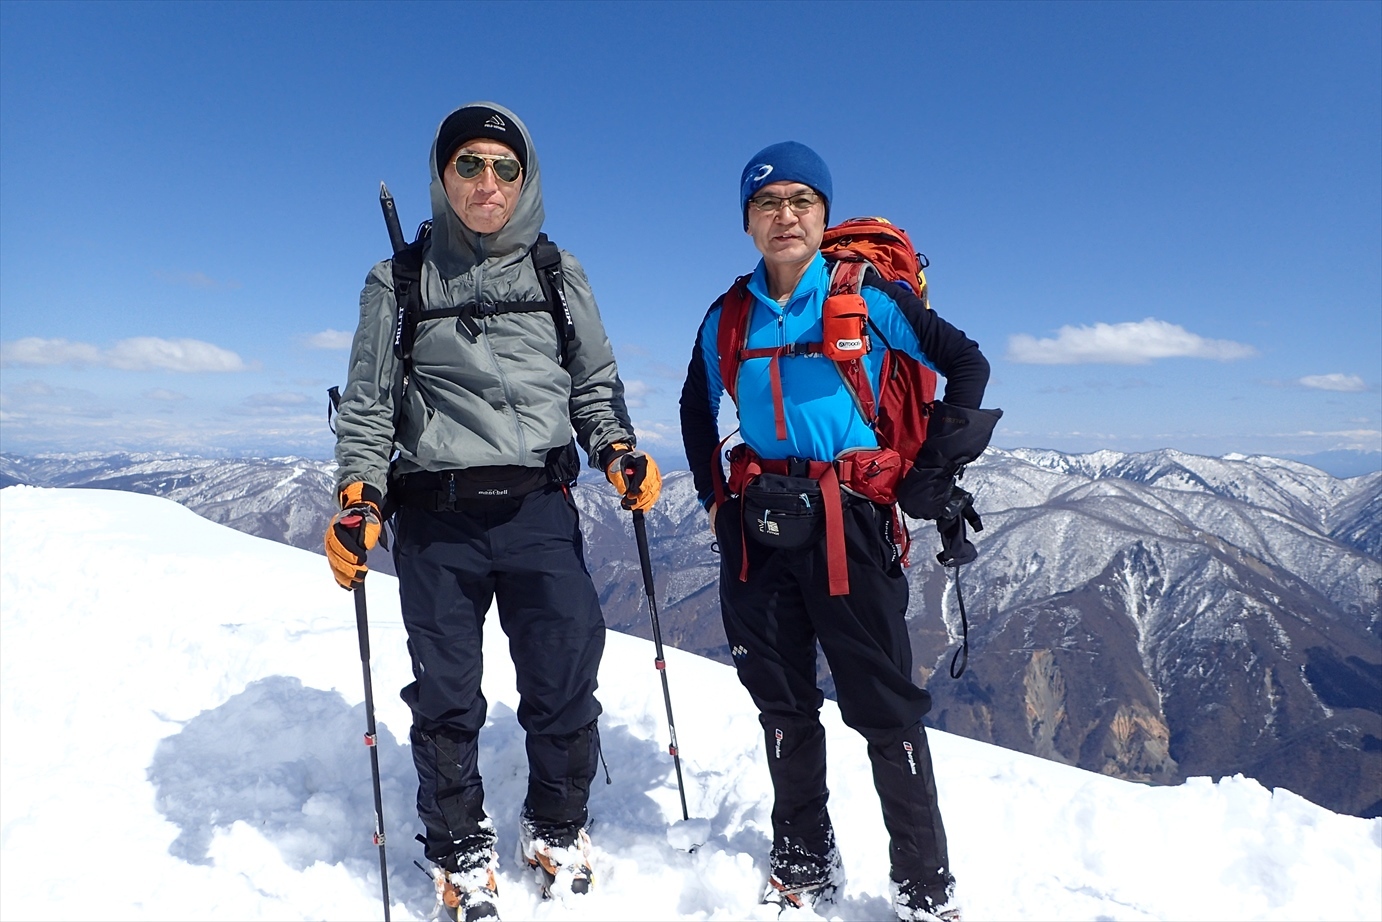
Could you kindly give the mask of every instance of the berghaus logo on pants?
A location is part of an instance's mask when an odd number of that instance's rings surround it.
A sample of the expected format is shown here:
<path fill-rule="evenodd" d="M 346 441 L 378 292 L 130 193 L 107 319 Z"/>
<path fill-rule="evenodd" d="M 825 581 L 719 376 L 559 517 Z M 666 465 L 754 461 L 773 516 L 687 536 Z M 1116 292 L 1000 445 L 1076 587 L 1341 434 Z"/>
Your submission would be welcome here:
<path fill-rule="evenodd" d="M 908 741 L 903 741 L 902 745 L 907 756 L 907 760 L 911 774 L 916 775 L 917 771 L 914 759 L 914 752 L 912 744 Z"/>
<path fill-rule="evenodd" d="M 784 736 L 783 732 L 780 728 L 775 730 L 775 758 L 781 759 L 781 752 Z"/>

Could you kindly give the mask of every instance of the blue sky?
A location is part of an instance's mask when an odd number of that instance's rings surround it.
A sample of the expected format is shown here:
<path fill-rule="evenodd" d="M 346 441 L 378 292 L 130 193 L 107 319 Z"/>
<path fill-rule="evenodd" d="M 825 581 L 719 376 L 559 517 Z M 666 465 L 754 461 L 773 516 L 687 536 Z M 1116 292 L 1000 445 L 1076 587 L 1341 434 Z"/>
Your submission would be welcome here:
<path fill-rule="evenodd" d="M 1007 411 L 994 443 L 1006 447 L 1265 453 L 1291 457 L 1382 446 L 1382 4 L 729 4 L 75 4 L 4 1 L 0 16 L 0 447 L 7 451 L 138 449 L 215 454 L 330 454 L 324 388 L 343 381 L 361 282 L 388 249 L 375 194 L 387 180 L 408 228 L 427 216 L 427 153 L 437 122 L 457 104 L 488 97 L 515 109 L 531 127 L 542 163 L 550 235 L 585 263 L 618 356 L 642 442 L 667 468 L 684 466 L 675 408 L 693 337 L 708 304 L 758 257 L 738 221 L 737 177 L 749 155 L 788 137 L 816 147 L 834 171 L 833 215 L 885 214 L 907 229 L 929 259 L 933 306 L 978 341 L 994 365 L 987 404 Z"/>

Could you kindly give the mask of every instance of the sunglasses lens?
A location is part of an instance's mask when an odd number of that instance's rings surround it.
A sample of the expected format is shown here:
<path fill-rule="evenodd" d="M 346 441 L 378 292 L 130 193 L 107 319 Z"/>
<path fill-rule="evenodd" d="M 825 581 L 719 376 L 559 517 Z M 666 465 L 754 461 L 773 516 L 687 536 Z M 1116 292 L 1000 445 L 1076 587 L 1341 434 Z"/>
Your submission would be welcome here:
<path fill-rule="evenodd" d="M 789 201 L 790 206 L 795 212 L 803 214 L 811 209 L 817 200 L 814 195 L 805 194 L 792 197 Z"/>
<path fill-rule="evenodd" d="M 521 172 L 521 166 L 518 161 L 508 158 L 499 158 L 490 160 L 484 157 L 472 154 L 462 154 L 455 159 L 455 168 L 458 175 L 467 180 L 476 178 L 484 171 L 487 160 L 492 164 L 496 177 L 506 183 L 514 182 L 519 176 Z"/>
<path fill-rule="evenodd" d="M 455 168 L 458 175 L 465 179 L 473 179 L 484 170 L 485 162 L 482 158 L 472 155 L 462 154 L 455 159 Z"/>

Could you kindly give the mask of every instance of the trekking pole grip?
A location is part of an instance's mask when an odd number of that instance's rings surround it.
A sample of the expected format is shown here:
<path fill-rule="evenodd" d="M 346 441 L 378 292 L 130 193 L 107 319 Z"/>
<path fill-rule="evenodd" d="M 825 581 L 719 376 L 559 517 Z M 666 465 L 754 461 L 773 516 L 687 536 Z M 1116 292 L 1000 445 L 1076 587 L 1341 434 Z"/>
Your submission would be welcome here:
<path fill-rule="evenodd" d="M 652 572 L 644 515 L 640 509 L 632 512 L 636 540 L 638 547 L 643 578 L 647 594 L 652 598 L 654 591 L 654 578 Z"/>

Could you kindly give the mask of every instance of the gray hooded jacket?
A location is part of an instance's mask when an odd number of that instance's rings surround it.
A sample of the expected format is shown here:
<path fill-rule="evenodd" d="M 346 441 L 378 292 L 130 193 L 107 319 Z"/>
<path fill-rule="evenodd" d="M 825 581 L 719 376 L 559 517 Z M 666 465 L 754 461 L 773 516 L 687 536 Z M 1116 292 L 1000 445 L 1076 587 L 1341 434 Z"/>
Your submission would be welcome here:
<path fill-rule="evenodd" d="M 394 416 L 396 359 L 393 350 L 395 310 L 391 260 L 373 266 L 361 295 L 359 321 L 351 349 L 349 375 L 337 419 L 338 488 L 361 481 L 385 492 L 393 447 L 398 448 L 397 473 L 505 465 L 544 467 L 548 450 L 569 444 L 573 430 L 593 465 L 613 442 L 635 442 L 614 357 L 585 273 L 574 256 L 562 250 L 562 277 L 575 331 L 562 364 L 557 329 L 550 311 L 519 312 L 469 319 L 476 336 L 454 316 L 417 323 L 412 370 L 395 439 Z M 430 309 L 481 303 L 545 299 L 529 254 L 545 219 L 537 156 L 526 126 L 504 106 L 483 102 L 517 124 L 528 146 L 528 161 L 518 202 L 506 226 L 494 234 L 476 234 L 463 224 L 450 204 L 437 171 L 436 137 L 430 158 L 433 231 L 420 276 L 423 304 Z"/>

